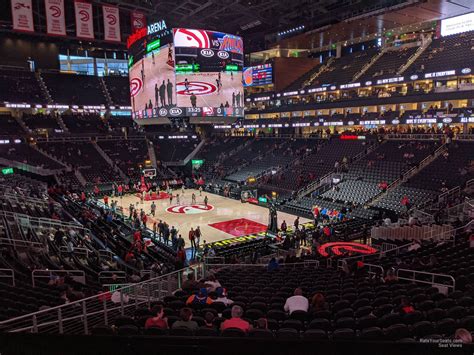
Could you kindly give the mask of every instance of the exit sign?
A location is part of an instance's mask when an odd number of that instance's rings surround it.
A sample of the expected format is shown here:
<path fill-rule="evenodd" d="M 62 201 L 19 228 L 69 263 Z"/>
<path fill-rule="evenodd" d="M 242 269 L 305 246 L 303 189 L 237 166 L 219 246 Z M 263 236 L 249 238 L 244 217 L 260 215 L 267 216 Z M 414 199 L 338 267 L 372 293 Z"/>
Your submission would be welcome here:
<path fill-rule="evenodd" d="M 10 168 L 2 168 L 2 174 L 5 175 L 13 174 L 14 173 L 13 168 L 9 167 Z"/>

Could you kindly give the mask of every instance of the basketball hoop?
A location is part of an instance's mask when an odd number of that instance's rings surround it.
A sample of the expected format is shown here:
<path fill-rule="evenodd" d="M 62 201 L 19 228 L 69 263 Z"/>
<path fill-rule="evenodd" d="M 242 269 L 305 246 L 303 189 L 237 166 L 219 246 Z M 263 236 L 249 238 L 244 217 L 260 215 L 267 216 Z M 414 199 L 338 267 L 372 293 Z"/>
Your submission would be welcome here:
<path fill-rule="evenodd" d="M 147 177 L 149 178 L 156 177 L 157 173 L 156 174 L 156 169 L 152 168 L 153 169 L 144 169 L 142 172 L 144 177 L 147 178 Z"/>

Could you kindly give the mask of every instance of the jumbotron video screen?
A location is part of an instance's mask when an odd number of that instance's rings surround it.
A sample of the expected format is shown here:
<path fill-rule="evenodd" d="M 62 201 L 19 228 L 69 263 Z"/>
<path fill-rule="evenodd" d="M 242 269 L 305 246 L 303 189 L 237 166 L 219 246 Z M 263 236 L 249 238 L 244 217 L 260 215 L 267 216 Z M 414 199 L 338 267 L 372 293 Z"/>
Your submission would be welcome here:
<path fill-rule="evenodd" d="M 162 117 L 242 117 L 244 113 L 244 104 L 242 74 L 244 58 L 242 37 L 213 31 L 178 28 L 167 30 L 163 20 L 161 31 L 150 33 L 150 25 L 147 32 L 129 46 L 129 73 L 132 109 L 134 118 L 139 119 Z"/>

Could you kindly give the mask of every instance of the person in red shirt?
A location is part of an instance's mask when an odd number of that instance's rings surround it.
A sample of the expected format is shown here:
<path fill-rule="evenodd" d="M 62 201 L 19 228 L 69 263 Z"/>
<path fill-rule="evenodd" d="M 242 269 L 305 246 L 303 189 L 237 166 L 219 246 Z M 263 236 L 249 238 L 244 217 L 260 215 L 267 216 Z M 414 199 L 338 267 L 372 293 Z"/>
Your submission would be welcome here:
<path fill-rule="evenodd" d="M 411 313 L 415 312 L 415 309 L 406 297 L 403 297 L 401 300 L 400 312 L 402 315 Z"/>
<path fill-rule="evenodd" d="M 84 203 L 85 203 L 86 199 L 86 196 L 84 191 L 82 191 L 81 194 L 81 202 Z"/>
<path fill-rule="evenodd" d="M 237 305 L 233 305 L 231 312 L 232 317 L 229 319 L 224 321 L 221 325 L 221 330 L 230 329 L 239 329 L 247 333 L 251 328 L 251 325 L 246 321 L 241 318 L 243 314 L 243 308 Z"/>
<path fill-rule="evenodd" d="M 100 302 L 109 301 L 111 300 L 111 294 L 108 289 L 107 287 L 104 287 L 102 292 L 99 293 L 98 298 Z"/>
<path fill-rule="evenodd" d="M 134 242 L 139 241 L 141 241 L 141 233 L 138 229 L 137 232 L 136 230 L 133 236 L 134 240 Z"/>
<path fill-rule="evenodd" d="M 100 191 L 97 185 L 95 185 L 94 188 L 94 193 L 96 197 L 97 197 Z"/>
<path fill-rule="evenodd" d="M 134 253 L 131 251 L 129 251 L 126 255 L 124 259 L 125 262 L 127 263 L 133 260 L 131 259 L 134 259 Z"/>
<path fill-rule="evenodd" d="M 147 225 L 147 216 L 145 213 L 142 218 L 142 222 L 144 226 L 145 229 L 147 227 L 146 223 Z"/>
<path fill-rule="evenodd" d="M 401 201 L 402 206 L 405 206 L 407 211 L 410 209 L 410 203 L 409 199 L 406 195 L 404 196 L 403 197 Z"/>
<path fill-rule="evenodd" d="M 167 318 L 164 317 L 164 309 L 162 305 L 155 305 L 152 309 L 151 311 L 155 316 L 148 318 L 145 323 L 145 329 L 151 328 L 168 329 L 168 325 Z"/>
<path fill-rule="evenodd" d="M 177 269 L 181 269 L 184 267 L 186 260 L 186 254 L 183 248 L 181 246 L 176 255 L 176 263 Z"/>
<path fill-rule="evenodd" d="M 314 221 L 314 225 L 317 226 L 319 218 L 320 212 L 319 208 L 317 207 L 319 206 L 314 206 L 313 209 L 313 215 Z"/>
<path fill-rule="evenodd" d="M 108 205 L 108 197 L 106 194 L 104 197 L 104 203 L 107 207 Z"/>
<path fill-rule="evenodd" d="M 123 188 L 121 184 L 119 184 L 117 188 L 118 194 L 118 196 L 122 196 L 123 190 Z"/>
<path fill-rule="evenodd" d="M 325 226 L 323 229 L 323 233 L 328 239 L 331 235 L 331 231 L 329 227 L 330 226 Z"/>
<path fill-rule="evenodd" d="M 388 185 L 386 181 L 383 181 L 379 183 L 379 187 L 382 191 L 386 191 L 388 187 Z"/>

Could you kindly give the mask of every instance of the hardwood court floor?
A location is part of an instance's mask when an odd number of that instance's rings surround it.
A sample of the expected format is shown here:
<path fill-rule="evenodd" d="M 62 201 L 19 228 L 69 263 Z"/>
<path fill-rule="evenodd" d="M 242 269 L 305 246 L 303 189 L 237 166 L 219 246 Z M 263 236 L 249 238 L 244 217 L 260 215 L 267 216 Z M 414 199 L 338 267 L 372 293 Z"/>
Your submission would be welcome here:
<path fill-rule="evenodd" d="M 267 208 L 212 194 L 203 192 L 201 197 L 198 190 L 186 189 L 183 196 L 180 189 L 173 191 L 173 195 L 180 194 L 180 204 L 174 197 L 172 205 L 168 200 L 154 200 L 157 207 L 154 219 L 150 214 L 151 201 L 146 201 L 142 204 L 139 198 L 134 195 L 125 195 L 118 204 L 123 207 L 124 214 L 128 215 L 131 202 L 139 209 L 144 209 L 149 217 L 148 227 L 152 229 L 153 221 L 165 220 L 170 226 L 174 226 L 185 239 L 186 247 L 190 246 L 188 235 L 190 228 L 200 227 L 202 233 L 201 244 L 205 239 L 208 243 L 259 232 L 266 229 L 268 222 L 268 212 Z M 285 219 L 288 225 L 292 225 L 296 217 L 287 213 L 278 212 L 278 220 L 279 226 Z M 191 203 L 193 191 L 196 196 L 196 204 Z M 204 204 L 204 198 L 207 194 L 208 200 L 208 208 Z M 300 218 L 300 223 L 308 222 L 308 219 Z"/>

